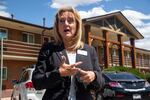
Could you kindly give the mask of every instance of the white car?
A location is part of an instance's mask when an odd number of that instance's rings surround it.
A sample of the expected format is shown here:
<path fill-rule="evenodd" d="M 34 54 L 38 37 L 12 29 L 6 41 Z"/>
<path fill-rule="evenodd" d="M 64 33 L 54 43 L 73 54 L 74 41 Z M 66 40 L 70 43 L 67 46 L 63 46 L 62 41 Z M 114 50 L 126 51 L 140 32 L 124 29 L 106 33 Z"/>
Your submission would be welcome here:
<path fill-rule="evenodd" d="M 21 75 L 19 80 L 13 80 L 12 82 L 14 86 L 11 98 L 11 100 L 42 100 L 42 98 L 45 92 L 45 90 L 42 90 L 38 91 L 40 90 L 35 90 L 34 88 L 31 80 L 33 71 L 34 69 L 34 65 L 33 67 L 27 68 L 22 71 Z"/>

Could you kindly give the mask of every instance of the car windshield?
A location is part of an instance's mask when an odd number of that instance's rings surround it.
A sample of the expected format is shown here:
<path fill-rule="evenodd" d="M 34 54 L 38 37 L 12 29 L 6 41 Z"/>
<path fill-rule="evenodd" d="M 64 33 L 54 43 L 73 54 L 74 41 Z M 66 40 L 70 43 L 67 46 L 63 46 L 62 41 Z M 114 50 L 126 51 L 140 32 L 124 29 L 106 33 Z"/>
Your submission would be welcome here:
<path fill-rule="evenodd" d="M 25 70 L 22 74 L 20 81 L 23 82 L 24 82 L 30 79 L 31 75 L 30 75 L 32 71 L 33 70 Z"/>
<path fill-rule="evenodd" d="M 106 77 L 107 75 L 110 79 L 117 80 L 134 80 L 138 79 L 136 76 L 129 73 L 106 73 Z"/>

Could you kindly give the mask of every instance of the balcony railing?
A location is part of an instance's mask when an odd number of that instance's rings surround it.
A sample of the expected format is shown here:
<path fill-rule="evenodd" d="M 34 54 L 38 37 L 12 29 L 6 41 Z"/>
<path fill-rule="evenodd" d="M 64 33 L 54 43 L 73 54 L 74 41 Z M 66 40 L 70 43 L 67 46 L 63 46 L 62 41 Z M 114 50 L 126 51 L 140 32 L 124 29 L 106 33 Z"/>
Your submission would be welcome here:
<path fill-rule="evenodd" d="M 40 49 L 41 48 L 41 44 L 35 44 L 27 43 L 19 41 L 11 40 L 4 40 L 3 43 L 3 48 L 4 46 L 3 51 L 4 59 L 13 59 L 18 60 L 16 59 L 21 60 L 36 60 Z M 139 67 L 150 67 L 150 59 L 142 59 L 141 61 L 141 59 L 137 57 L 136 60 L 136 66 Z M 111 65 L 119 65 L 119 58 L 118 56 L 116 57 L 112 57 L 114 58 L 109 57 L 109 61 Z M 131 58 L 124 57 L 125 62 L 125 66 L 130 66 L 132 65 Z"/>
<path fill-rule="evenodd" d="M 21 59 L 26 58 L 26 60 L 29 58 L 36 59 L 38 55 L 38 53 L 41 47 L 41 44 L 35 44 L 27 43 L 19 41 L 11 40 L 4 40 L 3 43 L 3 51 L 4 59 L 12 59 L 16 58 Z"/>

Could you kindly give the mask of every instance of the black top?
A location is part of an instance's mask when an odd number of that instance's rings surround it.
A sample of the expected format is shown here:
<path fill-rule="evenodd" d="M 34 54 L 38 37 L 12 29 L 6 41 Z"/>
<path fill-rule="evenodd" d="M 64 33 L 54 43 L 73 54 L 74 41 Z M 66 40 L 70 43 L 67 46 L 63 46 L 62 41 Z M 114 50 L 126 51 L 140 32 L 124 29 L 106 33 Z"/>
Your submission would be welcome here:
<path fill-rule="evenodd" d="M 69 63 L 65 49 L 63 45 L 56 45 L 53 43 L 47 43 L 49 44 L 44 44 L 41 49 L 38 57 L 38 61 L 36 65 L 36 67 L 33 73 L 32 80 L 34 87 L 38 90 L 42 89 L 46 89 L 46 91 L 44 95 L 42 100 L 68 100 L 69 90 L 70 89 L 71 77 L 61 77 L 59 72 L 58 70 L 61 63 L 61 57 L 63 54 L 66 58 L 66 63 Z M 85 87 L 84 84 L 78 81 L 76 77 L 75 79 L 76 89 L 76 100 L 92 100 L 91 92 L 89 91 L 94 90 L 98 90 L 102 87 L 104 82 L 102 77 L 100 68 L 99 66 L 97 54 L 94 48 L 94 47 L 85 44 L 83 48 L 79 50 L 77 50 L 76 57 L 76 62 L 81 61 L 82 61 L 82 65 L 81 63 L 78 67 L 84 70 L 93 71 L 94 71 L 96 75 L 96 79 Z M 86 53 L 79 52 L 77 51 L 82 51 Z"/>

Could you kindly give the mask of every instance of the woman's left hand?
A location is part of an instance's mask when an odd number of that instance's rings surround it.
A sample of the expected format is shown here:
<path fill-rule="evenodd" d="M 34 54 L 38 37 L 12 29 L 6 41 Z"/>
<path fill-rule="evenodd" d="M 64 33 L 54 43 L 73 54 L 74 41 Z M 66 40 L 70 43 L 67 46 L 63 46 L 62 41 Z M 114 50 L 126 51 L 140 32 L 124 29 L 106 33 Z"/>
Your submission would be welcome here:
<path fill-rule="evenodd" d="M 88 84 L 92 82 L 92 80 L 93 82 L 96 77 L 95 73 L 92 71 L 85 71 L 81 69 L 80 69 L 79 73 L 80 71 L 80 81 L 81 81 L 86 84 Z"/>

